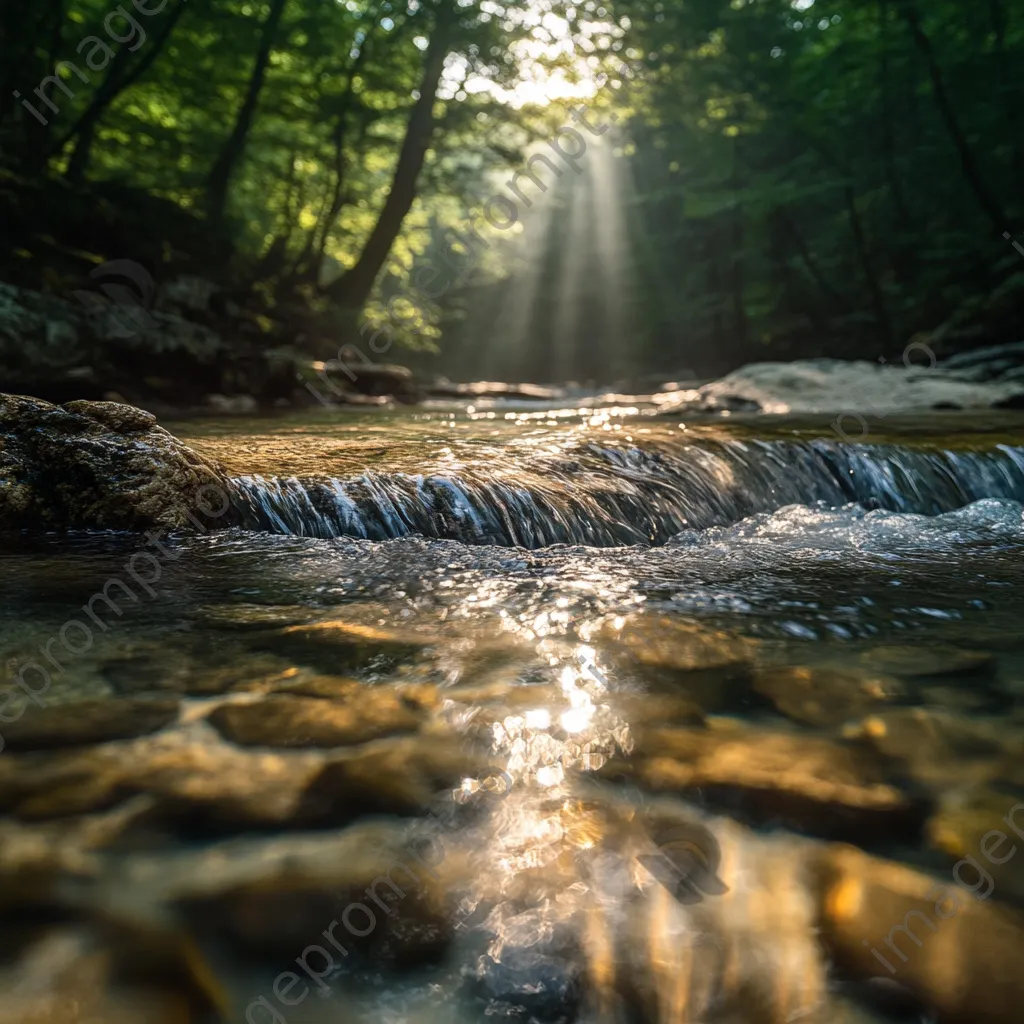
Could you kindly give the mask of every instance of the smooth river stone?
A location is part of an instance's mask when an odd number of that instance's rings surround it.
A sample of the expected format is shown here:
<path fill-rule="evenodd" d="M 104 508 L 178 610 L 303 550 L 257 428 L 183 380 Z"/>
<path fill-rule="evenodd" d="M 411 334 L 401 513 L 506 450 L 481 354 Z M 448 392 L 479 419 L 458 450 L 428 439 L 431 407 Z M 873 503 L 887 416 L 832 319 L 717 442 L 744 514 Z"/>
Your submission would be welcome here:
<path fill-rule="evenodd" d="M 371 668 L 378 670 L 391 668 L 420 654 L 426 645 L 422 639 L 395 631 L 337 618 L 315 624 L 290 626 L 254 637 L 254 641 L 260 648 L 281 654 L 300 663 L 310 665 L 328 673 L 335 673 Z"/>
<path fill-rule="evenodd" d="M 87 745 L 113 740 L 131 738 L 154 732 L 176 721 L 179 713 L 179 701 L 164 699 L 98 699 L 39 708 L 29 705 L 21 719 L 3 726 L 4 745 L 9 749 L 23 751 Z"/>
<path fill-rule="evenodd" d="M 609 656 L 619 670 L 634 674 L 652 689 L 684 694 L 707 712 L 737 710 L 751 705 L 750 675 L 757 646 L 755 641 L 709 628 L 701 623 L 691 622 L 670 616 L 635 615 L 626 618 L 621 625 L 607 624 L 597 638 L 601 650 Z"/>
<path fill-rule="evenodd" d="M 203 743 L 176 732 L 84 750 L 6 755 L 0 759 L 0 807 L 27 821 L 84 814 L 108 808 L 135 794 L 149 794 L 155 799 L 155 817 L 181 823 L 185 828 L 216 829 L 279 826 L 295 819 L 309 782 L 325 763 L 323 755 L 245 750 L 226 743 Z"/>
<path fill-rule="evenodd" d="M 990 653 L 938 645 L 922 646 L 894 646 L 878 646 L 863 653 L 859 661 L 867 668 L 908 678 L 935 677 L 971 677 L 992 675 L 997 667 L 997 659 Z"/>
<path fill-rule="evenodd" d="M 18 937 L 23 944 L 11 962 L 0 966 L 0 990 L 4 991 L 3 1024 L 75 1024 L 89 1022 L 108 1024 L 189 1024 L 200 1021 L 228 1019 L 232 1012 L 229 1000 L 195 946 L 181 933 L 142 926 L 137 922 L 114 921 L 108 917 L 101 927 L 88 924 L 59 925 L 43 932 L 35 928 Z"/>
<path fill-rule="evenodd" d="M 934 791 L 986 781 L 997 775 L 1001 759 L 1010 753 L 1023 754 L 1020 735 L 1002 719 L 969 717 L 934 708 L 888 708 L 846 726 L 844 736 L 874 750 L 902 766 L 903 772 Z"/>
<path fill-rule="evenodd" d="M 220 706 L 209 715 L 209 722 L 226 738 L 241 745 L 286 748 L 316 747 L 329 748 L 359 744 L 391 734 L 416 731 L 423 718 L 414 704 L 404 701 L 395 691 L 367 686 L 344 704 L 318 698 L 287 695 L 273 695 L 251 703 L 231 703 Z"/>
<path fill-rule="evenodd" d="M 874 674 L 850 672 L 826 666 L 784 666 L 757 671 L 753 681 L 753 689 L 772 703 L 780 713 L 797 722 L 815 726 L 835 726 L 903 696 L 906 688 L 895 678 Z"/>
<path fill-rule="evenodd" d="M 842 970 L 859 977 L 899 983 L 935 1010 L 943 1024 L 1018 1024 L 1024 1004 L 1024 972 L 1021 968 L 1021 951 L 1024 947 L 1024 916 L 996 905 L 992 900 L 980 901 L 955 885 L 951 874 L 933 877 L 892 862 L 876 859 L 852 847 L 832 847 L 822 852 L 817 864 L 822 881 L 821 912 L 822 936 Z"/>
<path fill-rule="evenodd" d="M 322 933 L 354 901 L 375 908 L 375 928 L 361 939 L 341 926 L 333 934 L 347 949 L 404 965 L 438 953 L 450 939 L 454 919 L 436 870 L 446 858 L 443 842 L 435 856 L 413 840 L 419 833 L 404 823 L 372 821 L 329 832 L 234 838 L 191 848 L 135 853 L 108 859 L 105 870 L 88 889 L 90 897 L 115 908 L 123 902 L 126 891 L 140 908 L 175 908 L 187 919 L 193 931 L 203 936 L 220 935 L 237 948 L 285 959 L 277 967 L 287 967 L 309 943 L 325 944 Z M 375 892 L 389 907 L 391 914 L 366 897 L 366 889 L 377 881 Z M 364 929 L 369 919 L 357 912 L 351 917 L 356 931 Z M 383 880 L 389 870 L 402 896 Z M 318 967 L 324 962 L 312 957 L 310 962 Z M 426 854 L 417 861 L 415 850 Z"/>
<path fill-rule="evenodd" d="M 948 857 L 952 869 L 964 858 L 972 858 L 990 876 L 991 882 L 979 881 L 979 875 L 970 861 L 958 869 L 969 886 L 980 886 L 980 892 L 990 889 L 993 900 L 1024 904 L 1024 793 L 1015 797 L 983 787 L 969 792 L 953 791 L 944 794 L 940 806 L 927 823 L 926 831 L 930 845 Z"/>
<path fill-rule="evenodd" d="M 859 841 L 917 839 L 927 814 L 927 805 L 920 795 L 893 786 L 891 765 L 875 752 L 855 746 L 794 733 L 773 732 L 731 725 L 709 729 L 670 728 L 645 730 L 639 735 L 629 775 L 645 787 L 657 791 L 700 794 L 711 806 L 733 811 L 758 822 L 778 822 L 824 838 L 850 838 Z M 604 772 L 613 777 L 623 769 L 615 761 Z"/>

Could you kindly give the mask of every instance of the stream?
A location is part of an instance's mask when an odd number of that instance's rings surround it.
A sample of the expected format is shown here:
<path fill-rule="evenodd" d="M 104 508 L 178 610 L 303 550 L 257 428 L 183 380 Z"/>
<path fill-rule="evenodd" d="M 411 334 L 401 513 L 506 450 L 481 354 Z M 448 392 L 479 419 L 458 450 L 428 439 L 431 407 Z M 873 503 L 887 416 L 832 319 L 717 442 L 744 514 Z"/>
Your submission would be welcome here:
<path fill-rule="evenodd" d="M 27 535 L 3 543 L 0 642 L 8 676 L 59 637 L 46 694 L 0 731 L 0 1021 L 287 1024 L 505 1022 L 736 1024 L 1019 1020 L 1024 857 L 983 855 L 997 829 L 1006 852 L 1024 842 L 1024 426 L 1014 413 L 890 418 L 857 444 L 840 440 L 824 419 L 665 417 L 624 398 L 620 404 L 573 409 L 485 400 L 394 412 L 314 412 L 272 420 L 205 420 L 167 425 L 192 448 L 226 466 L 242 527 L 144 538 L 115 532 Z M 137 578 L 125 570 L 139 551 L 150 552 Z"/>

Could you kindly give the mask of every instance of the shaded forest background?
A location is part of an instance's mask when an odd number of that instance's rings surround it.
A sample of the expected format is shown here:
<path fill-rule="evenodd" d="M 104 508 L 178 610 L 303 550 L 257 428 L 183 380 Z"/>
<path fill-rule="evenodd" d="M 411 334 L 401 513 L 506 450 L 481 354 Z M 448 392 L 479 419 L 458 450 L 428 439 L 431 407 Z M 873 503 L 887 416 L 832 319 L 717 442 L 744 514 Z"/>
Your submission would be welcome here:
<path fill-rule="evenodd" d="M 170 390 L 245 391 L 267 401 L 294 390 L 295 368 L 386 327 L 394 341 L 385 358 L 459 379 L 638 381 L 648 375 L 717 374 L 748 361 L 815 356 L 898 358 L 910 338 L 927 337 L 940 353 L 1024 337 L 1024 259 L 1011 243 L 1024 215 L 1024 0 L 604 0 L 578 4 L 484 0 L 141 0 L 116 6 L 106 0 L 4 0 L 0 22 L 0 279 L 16 287 L 0 303 L 0 360 L 5 376 L 23 383 L 103 365 Z M 517 237 L 480 225 L 494 244 L 472 270 L 432 300 L 413 284 L 461 223 L 569 119 L 573 100 L 522 89 L 539 68 L 566 84 L 612 69 L 624 59 L 641 59 L 648 71 L 628 89 L 603 89 L 583 99 L 594 122 L 616 116 L 603 156 L 587 156 L 582 176 L 562 175 L 523 217 Z M 124 338 L 27 344 L 17 329 L 17 307 L 26 291 L 72 302 L 97 267 L 114 258 L 139 262 L 159 285 L 187 277 L 211 282 L 210 298 L 190 313 L 206 330 L 200 335 Z M 509 298 L 530 274 L 535 279 L 512 332 Z M 599 225 L 614 224 L 614 251 L 594 242 Z"/>

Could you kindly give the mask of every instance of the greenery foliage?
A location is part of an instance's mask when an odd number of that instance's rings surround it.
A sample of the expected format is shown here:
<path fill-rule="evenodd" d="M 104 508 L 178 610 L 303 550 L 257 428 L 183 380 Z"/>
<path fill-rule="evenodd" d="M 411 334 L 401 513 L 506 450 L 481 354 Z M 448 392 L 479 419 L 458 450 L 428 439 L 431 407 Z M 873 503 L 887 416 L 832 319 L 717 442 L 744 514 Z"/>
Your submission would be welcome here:
<path fill-rule="evenodd" d="M 11 219 L 2 273 L 35 284 L 18 260 L 52 261 L 57 250 L 91 259 L 135 258 L 156 275 L 184 269 L 228 282 L 255 315 L 288 320 L 312 354 L 323 356 L 355 332 L 357 314 L 383 324 L 392 296 L 407 304 L 398 341 L 442 352 L 437 366 L 453 374 L 500 365 L 510 375 L 603 377 L 688 366 L 717 371 L 749 359 L 815 355 L 897 356 L 911 336 L 943 326 L 942 338 L 1011 340 L 1020 328 L 1024 262 L 1007 240 L 1024 213 L 1024 0 L 653 0 L 517 0 L 125 0 L 7 0 L 0 11 L 0 205 Z M 544 331 L 511 362 L 482 359 L 497 312 L 492 296 L 520 273 L 512 247 L 501 245 L 441 303 L 424 298 L 410 284 L 413 273 L 505 173 L 568 118 L 568 102 L 521 102 L 515 89 L 541 67 L 570 83 L 624 57 L 643 60 L 649 72 L 628 94 L 595 97 L 595 108 L 615 107 L 622 259 L 628 270 L 623 360 L 594 355 L 612 346 L 590 344 L 602 316 L 571 317 L 578 336 L 555 361 Z M 568 255 L 571 183 L 559 182 L 544 251 L 545 280 L 534 295 L 533 323 L 554 323 L 566 298 L 557 284 Z M 596 284 L 573 300 L 593 304 Z"/>

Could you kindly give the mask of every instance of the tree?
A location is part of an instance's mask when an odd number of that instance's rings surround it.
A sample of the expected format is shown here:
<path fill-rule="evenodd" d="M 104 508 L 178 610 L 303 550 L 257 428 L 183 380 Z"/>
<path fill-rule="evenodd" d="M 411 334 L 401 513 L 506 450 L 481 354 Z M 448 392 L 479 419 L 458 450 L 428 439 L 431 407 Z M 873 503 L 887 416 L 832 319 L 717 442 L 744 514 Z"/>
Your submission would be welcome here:
<path fill-rule="evenodd" d="M 217 222 L 223 217 L 230 181 L 244 154 L 249 134 L 253 124 L 271 55 L 287 0 L 270 0 L 270 7 L 262 27 L 260 42 L 244 99 L 239 109 L 231 132 L 213 165 L 206 183 L 206 203 L 210 218 Z"/>

